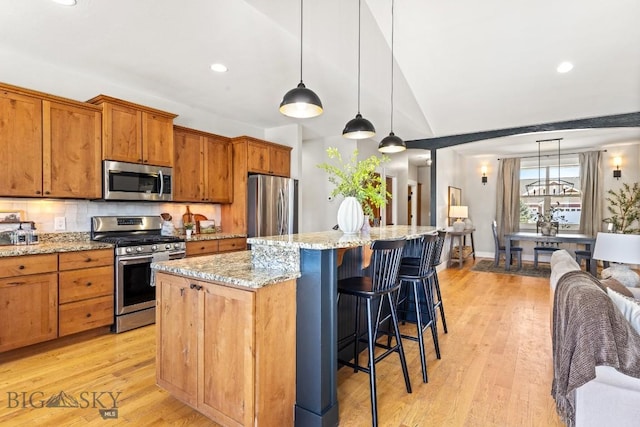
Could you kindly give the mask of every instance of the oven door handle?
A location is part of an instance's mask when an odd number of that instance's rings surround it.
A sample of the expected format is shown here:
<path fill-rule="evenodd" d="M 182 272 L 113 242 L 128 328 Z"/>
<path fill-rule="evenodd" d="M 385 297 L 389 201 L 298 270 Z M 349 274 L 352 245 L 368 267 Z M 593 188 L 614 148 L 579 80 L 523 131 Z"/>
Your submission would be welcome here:
<path fill-rule="evenodd" d="M 180 259 L 185 257 L 186 253 L 185 251 L 179 251 L 177 252 L 173 252 L 169 254 L 169 259 L 171 260 Z"/>
<path fill-rule="evenodd" d="M 149 255 L 145 256 L 142 256 L 122 257 L 119 259 L 119 263 L 124 265 L 133 264 L 137 264 L 142 263 L 138 261 L 145 261 L 152 262 L 153 260 L 153 255 Z"/>

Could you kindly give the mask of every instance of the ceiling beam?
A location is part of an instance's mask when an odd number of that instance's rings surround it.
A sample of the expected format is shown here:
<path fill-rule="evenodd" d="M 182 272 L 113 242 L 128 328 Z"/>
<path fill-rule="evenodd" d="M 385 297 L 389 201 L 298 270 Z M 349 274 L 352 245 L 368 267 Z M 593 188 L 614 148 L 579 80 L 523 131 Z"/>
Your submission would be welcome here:
<path fill-rule="evenodd" d="M 407 148 L 414 148 L 431 150 L 449 147 L 472 142 L 509 136 L 528 133 L 577 129 L 611 128 L 622 127 L 640 127 L 640 111 L 631 113 L 565 121 L 518 127 L 439 137 L 406 141 Z"/>

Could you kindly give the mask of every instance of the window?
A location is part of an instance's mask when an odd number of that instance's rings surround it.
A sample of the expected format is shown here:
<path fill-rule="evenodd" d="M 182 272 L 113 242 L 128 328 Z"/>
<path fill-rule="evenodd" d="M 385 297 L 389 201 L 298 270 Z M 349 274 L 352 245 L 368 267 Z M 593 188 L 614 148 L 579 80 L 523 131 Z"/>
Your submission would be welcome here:
<path fill-rule="evenodd" d="M 521 159 L 520 176 L 520 230 L 536 230 L 537 213 L 548 213 L 553 206 L 556 212 L 554 219 L 559 221 L 561 230 L 579 230 L 581 207 L 580 170 L 577 154 L 561 156 L 559 165 L 558 158 L 553 156 Z"/>

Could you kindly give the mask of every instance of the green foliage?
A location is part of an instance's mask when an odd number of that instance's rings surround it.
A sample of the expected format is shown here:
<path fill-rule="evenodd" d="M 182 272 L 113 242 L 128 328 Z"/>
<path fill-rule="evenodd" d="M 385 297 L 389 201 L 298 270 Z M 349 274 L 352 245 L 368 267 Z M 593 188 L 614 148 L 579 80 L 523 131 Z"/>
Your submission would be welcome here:
<path fill-rule="evenodd" d="M 195 223 L 187 222 L 183 224 L 185 225 L 184 226 L 185 230 L 193 230 L 195 227 Z"/>
<path fill-rule="evenodd" d="M 640 220 L 640 185 L 636 182 L 631 186 L 625 182 L 617 192 L 611 189 L 607 192 L 609 196 L 605 199 L 609 202 L 607 209 L 612 216 L 603 221 L 613 224 L 614 231 L 629 234 L 635 234 L 640 233 L 639 227 L 633 227 L 634 223 Z"/>
<path fill-rule="evenodd" d="M 326 150 L 329 158 L 335 161 L 331 163 L 324 162 L 316 166 L 329 174 L 329 181 L 336 186 L 330 195 L 334 197 L 339 194 L 345 197 L 354 197 L 361 203 L 365 215 L 373 215 L 371 204 L 378 208 L 386 204 L 387 197 L 391 196 L 386 190 L 385 182 L 382 181 L 380 175 L 374 173 L 377 167 L 390 160 L 388 156 L 377 157 L 373 155 L 366 159 L 358 162 L 358 149 L 354 150 L 348 162 L 344 162 L 337 148 L 330 147 Z"/>
<path fill-rule="evenodd" d="M 533 217 L 534 216 L 528 206 L 526 205 L 522 199 L 520 199 L 520 207 L 519 209 L 520 223 L 528 223 Z"/>

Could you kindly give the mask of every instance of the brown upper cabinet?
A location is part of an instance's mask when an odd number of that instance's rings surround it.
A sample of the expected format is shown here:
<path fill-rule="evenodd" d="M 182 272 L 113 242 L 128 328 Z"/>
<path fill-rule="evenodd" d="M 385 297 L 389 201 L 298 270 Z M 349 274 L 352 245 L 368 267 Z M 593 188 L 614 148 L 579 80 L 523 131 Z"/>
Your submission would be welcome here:
<path fill-rule="evenodd" d="M 101 130 L 101 113 L 99 107 L 0 83 L 0 160 L 4 166 L 0 170 L 0 196 L 78 198 L 99 198 L 101 194 L 100 138 Z"/>
<path fill-rule="evenodd" d="M 169 167 L 173 167 L 173 120 L 177 115 L 154 109 L 104 95 L 99 95 L 86 102 L 102 106 L 102 159 Z"/>
<path fill-rule="evenodd" d="M 290 157 L 291 147 L 279 145 L 246 137 L 247 141 L 247 164 L 249 173 L 256 173 L 274 175 L 286 177 L 290 177 Z"/>
<path fill-rule="evenodd" d="M 233 152 L 233 203 L 222 205 L 221 214 L 222 227 L 225 232 L 234 233 L 247 233 L 247 182 L 249 173 L 259 173 L 290 177 L 290 154 L 292 147 L 285 146 L 246 136 L 232 138 Z"/>
<path fill-rule="evenodd" d="M 232 151 L 231 139 L 225 137 L 178 126 L 174 126 L 174 167 L 173 200 L 188 202 L 230 203 L 233 201 Z"/>

